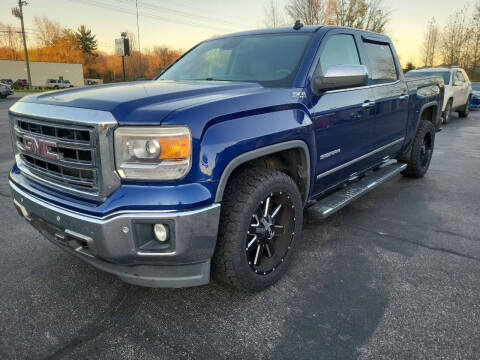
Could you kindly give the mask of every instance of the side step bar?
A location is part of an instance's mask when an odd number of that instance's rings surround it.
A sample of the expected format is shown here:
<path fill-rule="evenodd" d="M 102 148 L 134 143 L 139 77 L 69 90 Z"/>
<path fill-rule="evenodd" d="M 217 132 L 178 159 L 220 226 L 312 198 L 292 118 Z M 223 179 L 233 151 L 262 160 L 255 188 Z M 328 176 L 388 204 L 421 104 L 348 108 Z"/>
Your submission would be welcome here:
<path fill-rule="evenodd" d="M 354 182 L 326 197 L 318 201 L 308 209 L 314 212 L 319 218 L 326 218 L 338 211 L 356 199 L 377 187 L 379 185 L 406 169 L 407 165 L 402 163 L 391 163 Z"/>

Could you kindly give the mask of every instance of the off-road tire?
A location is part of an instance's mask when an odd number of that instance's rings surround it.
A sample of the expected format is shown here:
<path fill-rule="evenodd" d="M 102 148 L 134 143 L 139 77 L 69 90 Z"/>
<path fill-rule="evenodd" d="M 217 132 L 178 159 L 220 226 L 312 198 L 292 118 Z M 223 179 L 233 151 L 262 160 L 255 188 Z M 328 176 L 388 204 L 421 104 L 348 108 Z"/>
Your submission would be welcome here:
<path fill-rule="evenodd" d="M 221 282 L 226 283 L 240 289 L 251 292 L 263 290 L 277 282 L 286 271 L 292 258 L 294 248 L 302 236 L 303 204 L 300 192 L 297 185 L 293 179 L 284 173 L 264 168 L 246 168 L 233 174 L 227 185 L 222 203 L 218 238 L 215 253 L 213 259 L 213 277 Z M 246 245 L 252 217 L 261 202 L 272 193 L 287 195 L 291 205 L 290 212 L 281 216 L 290 218 L 290 213 L 294 216 L 290 230 L 294 230 L 293 234 L 289 234 L 291 243 L 281 263 L 272 271 L 266 274 L 259 274 L 255 273 L 246 253 Z"/>
<path fill-rule="evenodd" d="M 435 136 L 435 126 L 429 121 L 424 120 L 421 121 L 413 142 L 410 158 L 407 162 L 407 168 L 401 174 L 407 177 L 418 178 L 424 177 L 429 167 L 434 148 Z M 425 143 L 427 140 L 428 144 Z"/>
<path fill-rule="evenodd" d="M 470 112 L 470 110 L 471 96 L 469 96 L 468 100 L 467 98 L 467 103 L 463 106 L 461 110 L 458 111 L 459 116 L 462 118 L 467 118 Z"/>
<path fill-rule="evenodd" d="M 442 119 L 443 124 L 447 124 L 450 122 L 452 111 L 453 102 L 452 99 L 449 99 L 447 103 L 443 117 L 443 121 Z"/>

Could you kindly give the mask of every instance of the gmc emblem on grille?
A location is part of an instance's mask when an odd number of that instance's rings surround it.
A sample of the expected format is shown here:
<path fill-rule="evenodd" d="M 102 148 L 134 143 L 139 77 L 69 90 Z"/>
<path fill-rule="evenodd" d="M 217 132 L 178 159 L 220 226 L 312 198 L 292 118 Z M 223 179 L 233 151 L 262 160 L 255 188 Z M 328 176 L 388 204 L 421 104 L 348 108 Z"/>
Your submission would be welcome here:
<path fill-rule="evenodd" d="M 56 143 L 52 141 L 42 139 L 38 139 L 32 136 L 24 135 L 22 138 L 22 143 L 25 151 L 51 159 L 59 160 L 61 158 L 60 154 L 51 151 L 51 147 L 52 148 L 58 147 Z"/>

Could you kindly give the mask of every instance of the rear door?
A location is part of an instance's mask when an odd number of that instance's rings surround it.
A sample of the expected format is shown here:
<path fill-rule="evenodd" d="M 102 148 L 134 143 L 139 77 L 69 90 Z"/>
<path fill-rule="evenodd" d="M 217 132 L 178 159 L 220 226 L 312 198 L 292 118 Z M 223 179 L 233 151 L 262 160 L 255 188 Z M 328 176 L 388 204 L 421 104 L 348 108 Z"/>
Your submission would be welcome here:
<path fill-rule="evenodd" d="M 393 49 L 389 42 L 382 42 L 375 39 L 363 38 L 365 52 L 368 59 L 368 67 L 371 78 L 370 83 L 376 101 L 374 126 L 375 138 L 375 148 L 380 148 L 385 147 L 388 154 L 388 147 L 396 148 L 400 146 L 405 135 L 408 116 L 408 103 L 409 97 L 407 88 Z"/>
<path fill-rule="evenodd" d="M 373 131 L 371 111 L 374 111 L 374 99 L 372 91 L 368 86 L 342 90 L 328 91 L 319 97 L 315 97 L 311 109 L 315 130 L 317 149 L 316 174 L 317 180 L 315 190 L 316 195 L 352 176 L 364 166 L 360 158 L 371 150 Z M 321 70 L 324 74 L 331 65 L 355 65 L 364 64 L 358 50 L 359 40 L 354 31 L 346 29 L 331 30 L 322 41 L 316 61 L 316 65 L 321 67 Z"/>

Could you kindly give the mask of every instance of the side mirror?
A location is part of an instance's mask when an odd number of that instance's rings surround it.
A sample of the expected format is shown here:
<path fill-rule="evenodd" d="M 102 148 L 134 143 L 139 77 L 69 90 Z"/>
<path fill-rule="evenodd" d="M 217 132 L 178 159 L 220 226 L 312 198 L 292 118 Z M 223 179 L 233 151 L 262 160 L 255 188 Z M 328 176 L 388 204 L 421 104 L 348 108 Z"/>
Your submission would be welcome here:
<path fill-rule="evenodd" d="M 364 86 L 368 85 L 368 70 L 366 66 L 362 65 L 335 65 L 328 68 L 325 74 L 319 74 L 316 70 L 311 82 L 311 88 L 314 94 L 320 95 L 326 91 L 333 90 L 345 89 Z"/>

